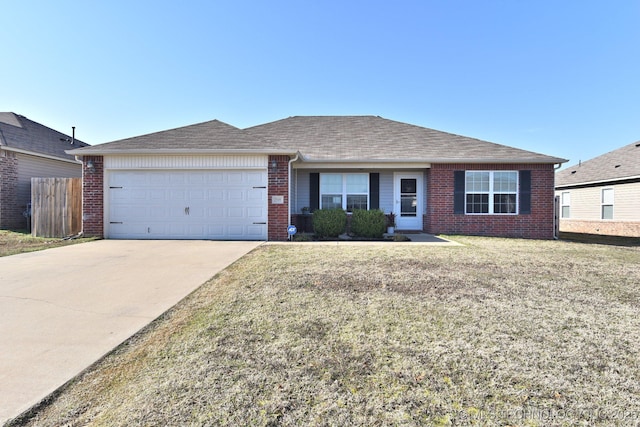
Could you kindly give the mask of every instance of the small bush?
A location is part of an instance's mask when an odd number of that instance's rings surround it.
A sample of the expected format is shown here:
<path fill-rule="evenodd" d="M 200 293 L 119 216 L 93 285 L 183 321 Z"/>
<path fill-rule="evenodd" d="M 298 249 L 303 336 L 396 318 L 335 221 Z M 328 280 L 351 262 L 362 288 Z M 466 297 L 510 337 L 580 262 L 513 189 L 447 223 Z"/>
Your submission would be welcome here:
<path fill-rule="evenodd" d="M 315 233 L 319 238 L 336 237 L 343 233 L 345 230 L 347 218 L 345 211 L 341 209 L 320 209 L 313 212 L 312 218 L 313 228 Z"/>
<path fill-rule="evenodd" d="M 386 218 L 384 213 L 380 210 L 354 210 L 351 219 L 351 231 L 355 236 L 370 238 L 381 238 L 386 229 Z"/>

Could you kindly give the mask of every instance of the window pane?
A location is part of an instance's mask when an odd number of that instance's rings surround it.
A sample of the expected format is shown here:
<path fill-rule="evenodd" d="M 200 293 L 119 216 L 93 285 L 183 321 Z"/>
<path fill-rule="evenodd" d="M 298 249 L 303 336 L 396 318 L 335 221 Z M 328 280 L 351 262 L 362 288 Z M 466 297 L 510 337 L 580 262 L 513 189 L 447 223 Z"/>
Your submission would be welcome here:
<path fill-rule="evenodd" d="M 467 194 L 466 199 L 466 205 L 467 213 L 488 213 L 489 211 L 488 194 Z"/>
<path fill-rule="evenodd" d="M 329 195 L 323 194 L 321 200 L 321 208 L 324 209 L 333 209 L 338 208 L 342 209 L 342 196 L 340 195 Z"/>
<path fill-rule="evenodd" d="M 490 172 L 466 172 L 466 192 L 489 192 L 489 182 Z"/>
<path fill-rule="evenodd" d="M 603 205 L 602 208 L 602 219 L 613 219 L 613 206 L 611 205 Z"/>
<path fill-rule="evenodd" d="M 320 174 L 320 194 L 341 194 L 343 189 L 342 188 L 342 174 Z"/>
<path fill-rule="evenodd" d="M 563 192 L 562 195 L 562 205 L 570 205 L 570 192 Z"/>
<path fill-rule="evenodd" d="M 501 213 L 516 213 L 516 194 L 495 194 L 494 197 L 494 213 L 498 214 Z"/>
<path fill-rule="evenodd" d="M 614 204 L 614 193 L 612 188 L 608 188 L 610 189 L 603 189 L 602 192 L 602 202 L 603 204 L 612 205 Z"/>
<path fill-rule="evenodd" d="M 357 193 L 368 193 L 369 178 L 367 174 L 346 174 L 346 191 L 348 194 Z"/>
<path fill-rule="evenodd" d="M 401 193 L 415 193 L 417 192 L 416 187 L 417 189 L 417 180 L 415 179 L 401 179 L 400 188 L 401 186 Z"/>
<path fill-rule="evenodd" d="M 417 217 L 417 200 L 416 196 L 406 195 L 401 195 L 401 209 L 400 216 Z"/>
<path fill-rule="evenodd" d="M 517 190 L 517 172 L 494 172 L 494 192 L 510 192 L 515 193 Z"/>
<path fill-rule="evenodd" d="M 562 212 L 561 214 L 562 218 L 570 218 L 570 207 L 568 206 L 562 206 Z"/>
<path fill-rule="evenodd" d="M 366 210 L 368 209 L 367 200 L 367 195 L 347 195 L 347 211 L 352 212 L 356 209 L 361 209 Z"/>

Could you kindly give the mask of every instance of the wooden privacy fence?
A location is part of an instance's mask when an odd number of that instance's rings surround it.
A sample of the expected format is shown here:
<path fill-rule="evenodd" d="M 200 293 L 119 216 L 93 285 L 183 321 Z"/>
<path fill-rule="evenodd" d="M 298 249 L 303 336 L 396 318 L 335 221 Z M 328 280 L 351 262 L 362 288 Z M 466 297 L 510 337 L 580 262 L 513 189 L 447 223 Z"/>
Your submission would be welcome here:
<path fill-rule="evenodd" d="M 78 234 L 82 228 L 82 187 L 81 178 L 31 178 L 31 228 L 33 236 L 42 237 L 53 237 L 60 238 Z"/>

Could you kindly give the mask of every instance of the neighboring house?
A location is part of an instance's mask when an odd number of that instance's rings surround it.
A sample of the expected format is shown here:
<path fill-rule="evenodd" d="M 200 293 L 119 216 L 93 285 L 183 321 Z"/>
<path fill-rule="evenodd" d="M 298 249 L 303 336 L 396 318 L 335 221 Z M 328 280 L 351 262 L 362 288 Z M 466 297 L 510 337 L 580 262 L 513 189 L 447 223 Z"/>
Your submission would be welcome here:
<path fill-rule="evenodd" d="M 0 112 L 0 229 L 22 229 L 27 228 L 27 220 L 24 214 L 31 199 L 31 177 L 80 177 L 82 172 L 82 164 L 64 151 L 74 148 L 88 146 L 84 142 L 35 122 L 25 117 L 9 112 Z"/>
<path fill-rule="evenodd" d="M 166 239 L 287 240 L 287 226 L 304 208 L 379 209 L 396 213 L 397 230 L 421 230 L 431 233 L 462 234 L 550 239 L 554 237 L 554 166 L 567 160 L 372 116 L 293 117 L 242 130 L 216 120 L 156 133 L 69 151 L 83 158 L 84 233 L 111 238 Z"/>
<path fill-rule="evenodd" d="M 556 195 L 559 199 L 560 209 L 560 231 L 619 236 L 640 237 L 640 141 L 639 141 L 570 167 L 556 173 Z"/>

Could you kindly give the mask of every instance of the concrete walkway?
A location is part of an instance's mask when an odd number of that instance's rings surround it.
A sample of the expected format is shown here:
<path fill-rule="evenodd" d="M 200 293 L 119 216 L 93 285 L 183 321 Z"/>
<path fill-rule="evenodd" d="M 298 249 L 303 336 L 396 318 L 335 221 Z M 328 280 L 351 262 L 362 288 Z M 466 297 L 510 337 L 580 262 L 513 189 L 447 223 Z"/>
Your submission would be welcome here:
<path fill-rule="evenodd" d="M 43 251 L 0 258 L 0 425 L 26 411 L 170 308 L 210 278 L 263 242 L 163 241 L 138 241 L 102 240 Z"/>

